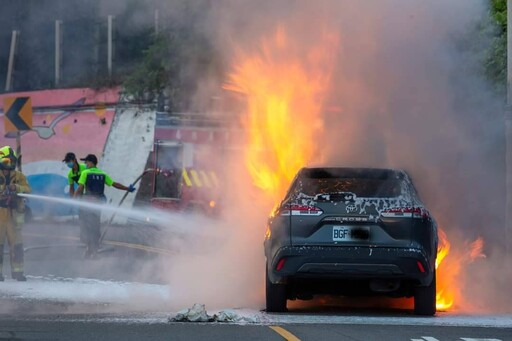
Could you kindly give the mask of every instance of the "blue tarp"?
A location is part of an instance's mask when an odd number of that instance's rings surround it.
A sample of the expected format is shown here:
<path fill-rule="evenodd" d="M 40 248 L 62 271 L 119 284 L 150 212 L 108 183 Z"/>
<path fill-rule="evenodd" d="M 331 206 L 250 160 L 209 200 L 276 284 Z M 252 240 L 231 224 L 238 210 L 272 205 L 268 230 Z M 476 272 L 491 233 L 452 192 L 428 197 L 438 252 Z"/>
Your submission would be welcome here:
<path fill-rule="evenodd" d="M 27 179 L 32 190 L 32 194 L 63 198 L 69 198 L 69 194 L 67 193 L 68 183 L 67 177 L 56 174 L 46 173 L 48 174 L 36 174 L 27 176 Z M 66 205 L 61 203 L 56 203 L 42 200 L 30 199 L 27 204 L 30 206 L 33 216 L 37 217 L 46 216 L 61 216 L 72 215 L 78 209 L 70 205 Z"/>

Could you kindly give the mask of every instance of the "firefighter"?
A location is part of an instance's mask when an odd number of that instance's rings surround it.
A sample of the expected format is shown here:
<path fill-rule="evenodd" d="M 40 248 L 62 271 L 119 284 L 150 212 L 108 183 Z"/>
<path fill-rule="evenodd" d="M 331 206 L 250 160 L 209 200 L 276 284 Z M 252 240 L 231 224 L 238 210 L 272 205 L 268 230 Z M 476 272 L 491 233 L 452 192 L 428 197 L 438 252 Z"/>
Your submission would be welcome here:
<path fill-rule="evenodd" d="M 78 187 L 78 181 L 82 172 L 86 169 L 86 164 L 78 162 L 75 154 L 71 152 L 67 152 L 62 162 L 66 163 L 66 164 L 70 169 L 68 173 L 69 194 L 72 199 L 75 192 L 75 182 Z M 86 236 L 87 234 L 83 227 L 85 225 L 79 223 L 80 233 L 80 241 L 86 245 Z M 80 222 L 82 215 L 82 211 L 80 208 L 78 211 L 78 219 Z"/>
<path fill-rule="evenodd" d="M 25 204 L 24 199 L 15 195 L 18 193 L 30 193 L 31 190 L 26 178 L 21 172 L 15 170 L 16 165 L 18 160 L 14 151 L 10 146 L 0 147 L 0 243 L 2 252 L 0 254 L 0 281 L 4 280 L 2 273 L 4 243 L 6 235 L 10 251 L 11 274 L 12 278 L 21 281 L 26 281 L 23 268 L 24 264 L 24 251 L 22 241 L 21 228 L 24 222 L 25 210 Z"/>
<path fill-rule="evenodd" d="M 85 162 L 87 168 L 82 172 L 78 182 L 78 187 L 73 197 L 82 197 L 82 200 L 86 200 L 90 202 L 101 203 L 106 202 L 106 198 L 104 193 L 105 185 L 114 187 L 114 188 L 131 192 L 135 191 L 135 188 L 131 183 L 128 187 L 113 181 L 108 174 L 97 168 L 98 161 L 96 155 L 90 154 L 81 160 Z M 87 233 L 86 248 L 85 258 L 94 258 L 98 250 L 101 233 L 101 210 L 83 209 L 83 216 L 80 222 Z"/>
<path fill-rule="evenodd" d="M 75 182 L 78 187 L 78 181 L 82 172 L 82 171 L 86 169 L 86 165 L 83 163 L 79 163 L 76 158 L 75 154 L 71 152 L 68 152 L 62 162 L 66 163 L 66 164 L 70 169 L 68 173 L 69 194 L 72 199 L 75 191 Z"/>

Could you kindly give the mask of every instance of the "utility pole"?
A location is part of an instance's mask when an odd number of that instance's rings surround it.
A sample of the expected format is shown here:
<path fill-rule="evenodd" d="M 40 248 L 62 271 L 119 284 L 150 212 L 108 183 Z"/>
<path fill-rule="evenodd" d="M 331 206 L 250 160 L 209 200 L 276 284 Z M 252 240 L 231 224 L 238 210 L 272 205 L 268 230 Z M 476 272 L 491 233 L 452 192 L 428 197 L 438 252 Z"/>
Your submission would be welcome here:
<path fill-rule="evenodd" d="M 101 60 L 100 59 L 100 55 L 101 33 L 101 27 L 100 23 L 96 22 L 93 24 L 94 40 L 94 44 L 92 53 L 93 55 L 93 72 L 95 76 L 98 76 L 100 67 Z"/>
<path fill-rule="evenodd" d="M 504 120 L 505 118 L 506 150 L 506 190 L 505 239 L 506 256 L 510 256 L 512 252 L 512 172 L 512 29 L 510 23 L 512 23 L 512 0 L 507 0 L 507 80 L 507 102 Z"/>
<path fill-rule="evenodd" d="M 114 37 L 114 21 L 115 17 L 112 15 L 108 15 L 108 32 L 107 53 L 107 59 L 108 57 L 107 65 L 109 78 L 113 77 L 112 76 L 112 67 L 114 55 L 114 43 L 113 45 Z"/>
<path fill-rule="evenodd" d="M 15 59 L 16 55 L 19 36 L 20 32 L 13 29 L 12 33 L 10 50 L 8 63 L 8 67 L 6 80 L 5 91 L 8 92 L 12 90 L 12 83 L 14 64 Z M 21 160 L 21 134 L 18 130 L 16 133 L 16 154 L 18 158 L 17 168 L 20 172 L 22 171 Z"/>
<path fill-rule="evenodd" d="M 13 30 L 12 33 L 10 50 L 8 64 L 7 74 L 5 86 L 5 91 L 8 92 L 12 90 L 12 83 L 14 64 L 19 36 L 20 31 Z"/>
<path fill-rule="evenodd" d="M 55 86 L 58 87 L 60 83 L 61 75 L 62 53 L 62 21 L 60 20 L 56 20 L 55 23 Z"/>

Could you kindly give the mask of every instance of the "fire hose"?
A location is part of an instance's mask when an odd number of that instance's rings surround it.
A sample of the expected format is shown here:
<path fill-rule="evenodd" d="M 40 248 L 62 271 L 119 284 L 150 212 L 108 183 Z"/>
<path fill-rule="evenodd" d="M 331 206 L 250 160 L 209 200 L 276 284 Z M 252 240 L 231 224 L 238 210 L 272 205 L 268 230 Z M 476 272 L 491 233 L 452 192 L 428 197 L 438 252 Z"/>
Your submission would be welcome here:
<path fill-rule="evenodd" d="M 104 238 L 116 215 L 116 212 L 114 212 L 107 223 L 103 232 L 100 237 L 99 242 L 100 246 Z M 158 169 L 149 168 L 145 170 L 144 170 L 135 180 L 132 184 L 133 186 L 137 184 L 142 178 L 143 176 L 149 172 L 159 172 L 162 170 Z M 127 191 L 123 196 L 120 201 L 118 205 L 118 207 L 120 207 L 130 192 Z"/>

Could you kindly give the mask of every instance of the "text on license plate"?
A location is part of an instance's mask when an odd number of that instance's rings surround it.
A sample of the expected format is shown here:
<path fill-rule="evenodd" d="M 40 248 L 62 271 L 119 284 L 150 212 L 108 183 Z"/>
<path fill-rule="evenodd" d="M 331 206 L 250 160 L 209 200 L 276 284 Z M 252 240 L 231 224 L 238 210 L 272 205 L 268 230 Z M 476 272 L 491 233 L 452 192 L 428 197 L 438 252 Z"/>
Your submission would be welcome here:
<path fill-rule="evenodd" d="M 343 226 L 333 226 L 333 235 L 332 241 L 348 241 L 369 240 L 369 227 L 365 227 Z"/>

